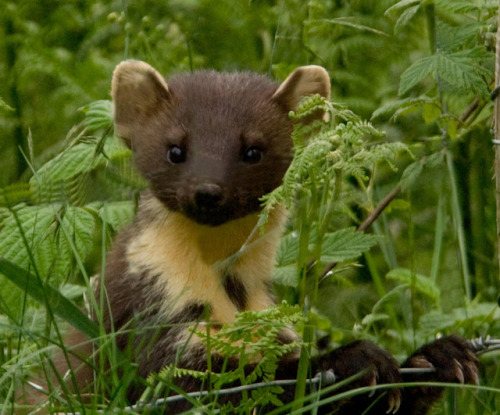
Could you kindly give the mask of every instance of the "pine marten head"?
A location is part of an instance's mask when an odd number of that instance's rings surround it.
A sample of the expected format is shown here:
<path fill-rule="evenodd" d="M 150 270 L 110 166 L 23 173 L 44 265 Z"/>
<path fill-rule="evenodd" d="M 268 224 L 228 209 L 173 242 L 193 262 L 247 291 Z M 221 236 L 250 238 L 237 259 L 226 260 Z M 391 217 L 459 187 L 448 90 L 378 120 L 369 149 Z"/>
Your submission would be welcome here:
<path fill-rule="evenodd" d="M 137 167 L 148 181 L 154 194 L 168 209 L 180 212 L 200 224 L 216 226 L 260 210 L 260 198 L 278 186 L 291 161 L 292 153 L 291 133 L 293 126 L 288 114 L 295 109 L 303 96 L 317 94 L 329 97 L 330 86 L 328 74 L 323 68 L 316 66 L 299 67 L 279 86 L 264 76 L 251 73 L 219 73 L 212 71 L 203 71 L 177 76 L 167 82 L 156 70 L 144 62 L 130 60 L 119 64 L 113 75 L 112 92 L 116 133 L 123 138 L 133 151 Z"/>

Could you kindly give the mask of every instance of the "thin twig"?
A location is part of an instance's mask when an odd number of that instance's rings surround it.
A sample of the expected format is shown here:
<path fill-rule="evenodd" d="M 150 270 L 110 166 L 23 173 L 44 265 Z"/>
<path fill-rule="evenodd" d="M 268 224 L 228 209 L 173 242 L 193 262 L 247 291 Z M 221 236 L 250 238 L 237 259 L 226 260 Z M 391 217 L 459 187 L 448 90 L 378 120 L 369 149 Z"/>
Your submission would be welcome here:
<path fill-rule="evenodd" d="M 479 99 L 477 98 L 475 98 L 473 102 L 469 105 L 462 115 L 459 117 L 459 121 L 462 123 L 464 123 L 474 112 L 479 106 Z"/>
<path fill-rule="evenodd" d="M 370 214 L 366 220 L 357 228 L 357 231 L 362 232 L 369 228 L 373 223 L 380 215 L 383 211 L 397 195 L 401 190 L 401 185 L 399 182 L 379 203 L 376 207 Z"/>
<path fill-rule="evenodd" d="M 357 229 L 358 232 L 363 232 L 370 227 L 373 223 L 387 207 L 390 203 L 397 195 L 401 190 L 401 186 L 399 182 L 380 202 L 370 214 L 367 219 L 361 223 Z M 320 281 L 327 276 L 330 271 L 337 265 L 337 262 L 333 262 L 326 265 L 324 269 L 319 278 Z"/>

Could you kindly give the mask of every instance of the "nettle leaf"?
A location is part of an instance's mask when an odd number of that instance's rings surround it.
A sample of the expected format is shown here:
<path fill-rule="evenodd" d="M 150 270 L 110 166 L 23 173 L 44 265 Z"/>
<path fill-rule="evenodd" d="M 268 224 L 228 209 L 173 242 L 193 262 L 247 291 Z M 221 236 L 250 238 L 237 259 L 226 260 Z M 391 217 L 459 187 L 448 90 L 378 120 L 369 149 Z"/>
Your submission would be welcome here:
<path fill-rule="evenodd" d="M 405 169 L 403 173 L 400 181 L 403 192 L 409 189 L 421 174 L 423 170 L 423 163 L 419 160 L 412 163 Z"/>
<path fill-rule="evenodd" d="M 360 256 L 362 253 L 367 251 L 381 240 L 380 236 L 357 232 L 354 227 L 337 230 L 336 232 L 326 234 L 322 245 L 321 260 L 326 263 L 340 262 L 342 261 L 354 259 Z"/>
<path fill-rule="evenodd" d="M 135 215 L 135 204 L 131 201 L 119 201 L 115 202 L 105 203 L 99 210 L 99 215 L 103 222 L 106 222 L 114 231 L 118 231 L 121 228 L 127 224 L 131 223 Z"/>
<path fill-rule="evenodd" d="M 407 8 L 400 16 L 397 21 L 394 27 L 394 30 L 395 34 L 399 34 L 410 22 L 417 14 L 420 9 L 420 4 L 418 4 Z"/>
<path fill-rule="evenodd" d="M 426 168 L 434 168 L 443 165 L 444 161 L 444 153 L 441 151 L 435 153 L 430 155 L 426 158 L 424 163 Z"/>
<path fill-rule="evenodd" d="M 277 252 L 276 261 L 279 266 L 283 266 L 291 264 L 296 262 L 299 250 L 299 238 L 296 232 L 290 232 L 281 238 L 279 247 Z"/>
<path fill-rule="evenodd" d="M 102 155 L 96 154 L 96 147 L 94 143 L 80 143 L 71 147 L 41 167 L 31 181 L 34 182 L 38 181 L 37 177 L 48 178 L 53 182 L 66 181 L 83 172 L 91 170 L 93 166 L 104 161 Z"/>
<path fill-rule="evenodd" d="M 299 278 L 297 273 L 298 271 L 297 266 L 294 262 L 294 264 L 284 266 L 280 266 L 276 267 L 274 277 L 274 282 L 280 285 L 292 287 L 298 287 Z"/>
<path fill-rule="evenodd" d="M 443 165 L 444 159 L 444 153 L 440 151 L 432 154 L 414 162 L 407 166 L 402 175 L 400 182 L 403 190 L 405 191 L 409 189 L 420 176 L 424 168 L 435 168 L 439 166 Z"/>
<path fill-rule="evenodd" d="M 26 270 L 37 273 L 44 282 L 49 281 L 56 285 L 63 281 L 71 271 L 74 263 L 73 258 L 78 254 L 83 261 L 91 251 L 95 226 L 95 217 L 85 209 L 74 207 L 64 207 L 61 203 L 42 206 L 31 206 L 19 205 L 5 217 L 0 226 L 0 250 L 2 257 Z M 23 295 L 10 283 L 0 276 L 0 284 L 4 287 L 9 287 L 2 291 L 3 300 L 11 312 L 16 313 L 21 311 L 22 303 L 18 301 Z"/>
<path fill-rule="evenodd" d="M 78 207 L 67 207 L 61 223 L 62 231 L 59 240 L 59 247 L 64 246 L 71 254 L 71 256 L 78 255 L 83 259 L 90 253 L 93 245 L 93 240 L 94 230 L 96 226 L 96 220 L 93 214 L 84 208 Z M 73 251 L 74 248 L 77 252 Z"/>
<path fill-rule="evenodd" d="M 37 196 L 37 200 L 42 203 L 50 203 L 56 201 L 66 200 L 66 196 L 67 189 L 73 179 L 79 175 L 90 171 L 98 165 L 105 163 L 105 158 L 100 154 L 96 154 L 96 147 L 94 143 L 81 143 L 69 148 L 59 155 L 43 165 L 31 179 L 30 182 Z"/>
<path fill-rule="evenodd" d="M 405 95 L 408 91 L 414 87 L 425 78 L 431 74 L 435 71 L 435 63 L 436 59 L 435 54 L 431 56 L 425 57 L 415 62 L 408 68 L 403 73 L 400 78 L 399 95 Z"/>
<path fill-rule="evenodd" d="M 497 304 L 493 303 L 473 303 L 464 308 L 456 308 L 447 313 L 436 311 L 432 311 L 421 316 L 419 324 L 424 336 L 428 336 L 449 331 L 450 330 L 456 332 L 457 327 L 467 326 L 473 328 L 468 331 L 473 331 L 482 332 L 485 323 L 498 321 L 500 317 L 500 311 Z"/>
<path fill-rule="evenodd" d="M 44 208 L 30 207 L 21 205 L 16 208 L 16 212 L 23 229 L 27 242 L 29 246 L 27 247 L 23 239 L 22 234 L 12 212 L 9 212 L 0 225 L 1 230 L 0 247 L 1 256 L 26 270 L 32 269 L 29 258 L 28 248 L 36 255 L 36 251 L 45 252 L 50 248 L 44 243 L 50 232 L 50 228 L 54 222 L 55 214 L 54 208 Z M 21 312 L 22 302 L 18 300 L 23 297 L 23 293 L 11 282 L 0 276 L 1 295 L 4 303 L 11 313 L 19 316 Z M 47 267 L 48 261 L 39 265 Z M 45 258 L 42 254 L 41 258 Z"/>
<path fill-rule="evenodd" d="M 422 97 L 412 98 L 407 98 L 388 103 L 377 109 L 372 115 L 371 119 L 374 120 L 384 117 L 390 117 L 394 122 L 399 116 L 403 116 L 416 111 L 420 110 L 427 105 L 433 105 L 439 107 L 439 102 L 434 98 L 423 96 Z"/>
<path fill-rule="evenodd" d="M 442 80 L 451 86 L 455 88 L 457 93 L 467 94 L 472 90 L 484 97 L 488 97 L 488 86 L 483 77 L 489 76 L 489 71 L 479 65 L 480 59 L 486 57 L 478 50 L 467 50 L 453 53 L 440 53 L 436 54 L 436 70 Z"/>
<path fill-rule="evenodd" d="M 446 0 L 434 0 L 437 6 L 442 9 L 453 13 L 460 14 L 464 14 L 481 12 L 481 6 L 479 6 L 470 1 L 458 0 L 452 0 L 454 1 Z"/>
<path fill-rule="evenodd" d="M 386 278 L 395 280 L 399 282 L 407 285 L 413 288 L 418 292 L 427 296 L 433 300 L 438 304 L 440 299 L 440 290 L 438 286 L 428 277 L 424 275 L 415 273 L 408 269 L 400 268 L 392 270 L 386 274 Z"/>
<path fill-rule="evenodd" d="M 86 117 L 84 123 L 88 130 L 95 131 L 100 129 L 109 128 L 113 127 L 112 104 L 111 100 L 100 100 L 93 102 L 83 109 L 84 113 L 85 111 Z"/>
<path fill-rule="evenodd" d="M 398 13 L 402 10 L 404 10 L 410 7 L 414 7 L 416 5 L 420 5 L 421 0 L 402 0 L 387 9 L 384 14 L 388 16 Z"/>
<path fill-rule="evenodd" d="M 488 55 L 483 52 L 480 48 L 470 50 L 462 51 L 450 53 L 446 52 L 440 52 L 430 56 L 422 58 L 414 63 L 401 75 L 399 92 L 400 96 L 405 94 L 428 76 L 432 74 L 438 74 L 441 81 L 445 82 L 452 88 L 455 93 L 464 94 L 468 94 L 471 90 L 479 94 L 484 97 L 488 95 L 488 87 L 484 79 L 490 73 L 480 65 L 481 61 L 488 58 Z"/>

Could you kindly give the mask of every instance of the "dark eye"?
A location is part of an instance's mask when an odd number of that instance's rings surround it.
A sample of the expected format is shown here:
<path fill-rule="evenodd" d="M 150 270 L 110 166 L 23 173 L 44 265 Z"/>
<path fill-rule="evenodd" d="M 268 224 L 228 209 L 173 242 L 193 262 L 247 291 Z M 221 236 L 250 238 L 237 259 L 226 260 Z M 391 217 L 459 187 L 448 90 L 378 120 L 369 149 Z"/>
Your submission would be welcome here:
<path fill-rule="evenodd" d="M 179 164 L 185 162 L 186 158 L 186 151 L 181 148 L 175 145 L 173 145 L 169 147 L 167 154 L 168 161 L 172 164 Z"/>
<path fill-rule="evenodd" d="M 256 147 L 250 147 L 243 150 L 242 159 L 245 163 L 251 164 L 255 164 L 261 161 L 263 156 L 263 152 L 260 148 Z"/>

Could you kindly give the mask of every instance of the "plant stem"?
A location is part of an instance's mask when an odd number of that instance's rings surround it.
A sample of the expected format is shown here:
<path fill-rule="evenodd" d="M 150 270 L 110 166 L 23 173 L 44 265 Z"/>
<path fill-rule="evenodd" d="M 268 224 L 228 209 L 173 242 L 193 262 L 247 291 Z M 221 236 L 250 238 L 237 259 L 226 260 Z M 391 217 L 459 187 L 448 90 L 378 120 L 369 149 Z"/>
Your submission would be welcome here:
<path fill-rule="evenodd" d="M 499 264 L 500 264 L 500 144 L 495 144 L 495 161 L 494 163 L 496 187 L 496 210 L 497 232 L 497 244 L 498 252 L 497 252 Z M 498 20 L 499 24 L 496 37 L 496 50 L 495 73 L 495 87 L 500 87 L 500 0 L 499 2 Z M 500 139 L 500 103 L 497 95 L 495 99 L 494 114 L 494 133 L 495 143 L 498 143 Z"/>
<path fill-rule="evenodd" d="M 453 161 L 453 157 L 450 151 L 445 151 L 445 158 L 451 187 L 452 195 L 451 199 L 452 217 L 454 222 L 457 238 L 459 259 L 464 283 L 465 292 L 467 299 L 471 300 L 471 286 L 467 253 L 467 246 L 465 238 L 461 208 L 459 199 L 455 168 Z"/>

